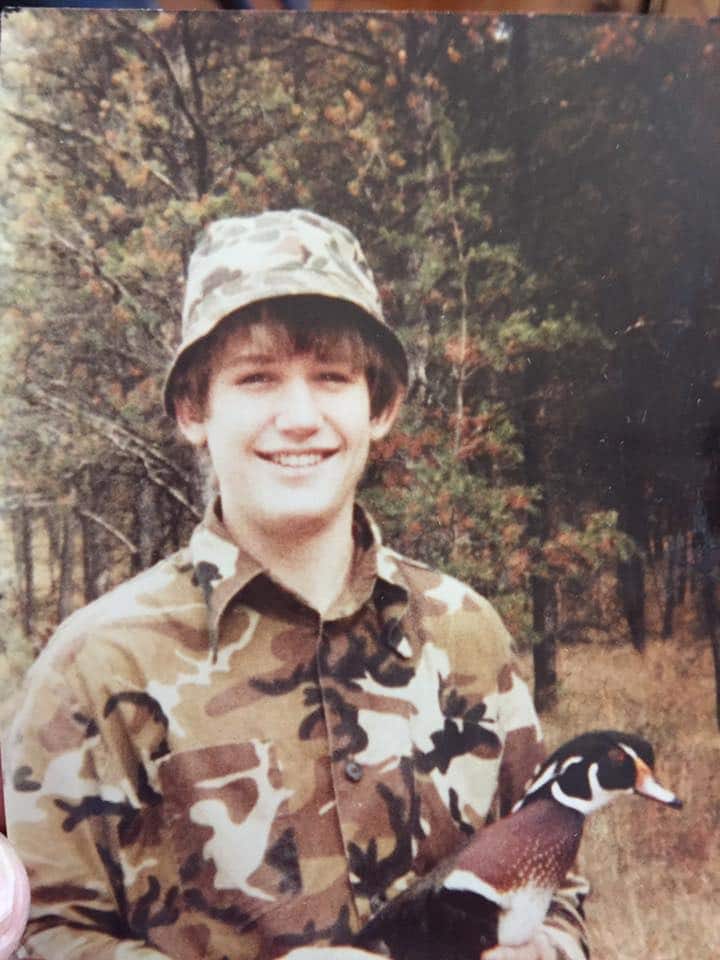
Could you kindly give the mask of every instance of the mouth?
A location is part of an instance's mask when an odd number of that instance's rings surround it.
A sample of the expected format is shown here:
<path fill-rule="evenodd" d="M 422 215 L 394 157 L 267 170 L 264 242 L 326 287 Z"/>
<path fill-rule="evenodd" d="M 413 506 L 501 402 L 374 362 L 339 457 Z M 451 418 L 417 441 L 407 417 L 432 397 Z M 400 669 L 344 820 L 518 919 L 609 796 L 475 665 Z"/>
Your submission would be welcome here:
<path fill-rule="evenodd" d="M 299 469 L 310 468 L 318 465 L 334 455 L 337 450 L 313 450 L 309 451 L 280 451 L 268 452 L 258 451 L 259 456 L 266 461 L 285 468 Z"/>

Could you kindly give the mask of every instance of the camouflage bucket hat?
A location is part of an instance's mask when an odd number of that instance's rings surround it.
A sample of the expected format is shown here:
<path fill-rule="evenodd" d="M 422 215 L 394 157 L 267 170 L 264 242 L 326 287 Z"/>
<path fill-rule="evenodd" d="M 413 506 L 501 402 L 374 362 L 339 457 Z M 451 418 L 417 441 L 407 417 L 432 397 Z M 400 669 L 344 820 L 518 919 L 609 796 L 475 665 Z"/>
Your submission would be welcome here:
<path fill-rule="evenodd" d="M 403 346 L 384 319 L 379 293 L 358 241 L 350 231 L 336 222 L 306 210 L 298 209 L 287 211 L 271 211 L 254 216 L 223 219 L 210 224 L 203 233 L 189 263 L 182 317 L 182 340 L 166 378 L 163 392 L 165 411 L 174 417 L 174 383 L 180 363 L 190 349 L 214 330 L 222 320 L 244 307 L 266 299 L 296 295 L 317 295 L 349 302 L 361 309 L 367 320 L 366 330 L 392 362 L 402 383 L 407 384 L 407 360 Z"/>

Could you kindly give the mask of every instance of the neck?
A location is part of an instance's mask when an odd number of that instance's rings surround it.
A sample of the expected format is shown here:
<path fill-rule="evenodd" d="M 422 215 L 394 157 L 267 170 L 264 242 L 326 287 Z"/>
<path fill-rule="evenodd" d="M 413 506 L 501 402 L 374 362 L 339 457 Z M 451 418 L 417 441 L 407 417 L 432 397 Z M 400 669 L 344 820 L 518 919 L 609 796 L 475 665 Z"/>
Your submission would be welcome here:
<path fill-rule="evenodd" d="M 329 523 L 285 526 L 278 528 L 249 523 L 244 517 L 224 516 L 224 522 L 233 540 L 270 571 L 274 579 L 299 596 L 321 615 L 325 615 L 340 595 L 347 581 L 353 556 L 352 521 L 352 503 Z"/>

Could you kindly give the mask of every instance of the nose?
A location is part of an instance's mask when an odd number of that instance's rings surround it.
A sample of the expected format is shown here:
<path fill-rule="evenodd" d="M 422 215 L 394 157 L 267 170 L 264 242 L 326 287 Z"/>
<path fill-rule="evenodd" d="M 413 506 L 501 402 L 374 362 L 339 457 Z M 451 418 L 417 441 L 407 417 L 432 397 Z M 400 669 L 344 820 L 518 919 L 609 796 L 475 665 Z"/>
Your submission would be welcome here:
<path fill-rule="evenodd" d="M 279 398 L 279 404 L 275 419 L 276 428 L 283 433 L 303 438 L 311 435 L 319 429 L 323 418 L 312 386 L 304 377 L 298 376 L 288 380 Z"/>

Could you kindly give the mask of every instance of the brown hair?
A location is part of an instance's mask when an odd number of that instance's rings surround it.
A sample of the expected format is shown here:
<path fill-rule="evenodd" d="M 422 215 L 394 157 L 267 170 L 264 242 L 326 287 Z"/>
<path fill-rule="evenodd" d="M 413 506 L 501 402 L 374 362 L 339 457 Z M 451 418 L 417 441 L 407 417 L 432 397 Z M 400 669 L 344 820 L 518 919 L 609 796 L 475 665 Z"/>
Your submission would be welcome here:
<path fill-rule="evenodd" d="M 260 346 L 270 345 L 272 352 L 281 357 L 310 352 L 320 359 L 340 360 L 351 363 L 355 371 L 363 369 L 368 384 L 371 416 L 375 418 L 392 405 L 403 385 L 396 368 L 365 320 L 364 312 L 349 302 L 316 295 L 294 295 L 267 299 L 247 306 L 225 318 L 213 331 L 188 350 L 175 374 L 173 388 L 173 402 L 180 396 L 189 401 L 195 413 L 205 417 L 211 377 L 231 337 L 240 329 L 245 329 L 253 344 Z"/>

